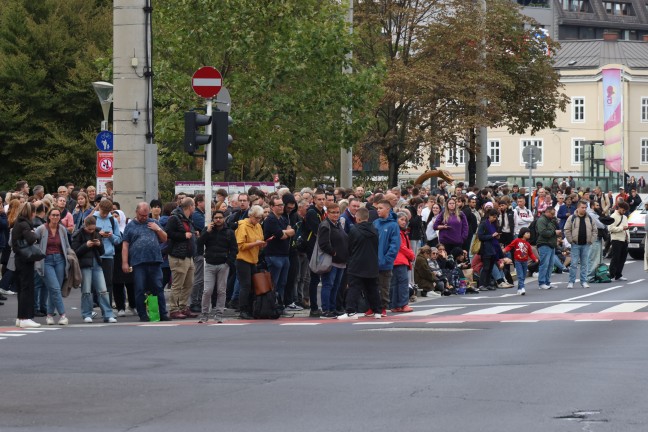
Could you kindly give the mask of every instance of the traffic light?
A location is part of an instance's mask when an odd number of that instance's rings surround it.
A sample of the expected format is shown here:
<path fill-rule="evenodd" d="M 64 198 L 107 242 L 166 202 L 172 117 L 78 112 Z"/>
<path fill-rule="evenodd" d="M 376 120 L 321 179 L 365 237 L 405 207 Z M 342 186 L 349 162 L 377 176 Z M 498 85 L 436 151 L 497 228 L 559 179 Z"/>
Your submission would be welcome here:
<path fill-rule="evenodd" d="M 185 112 L 185 127 L 184 148 L 187 153 L 194 154 L 199 146 L 209 144 L 212 140 L 212 135 L 199 133 L 197 129 L 210 124 L 212 120 L 211 116 L 199 114 L 193 111 Z"/>
<path fill-rule="evenodd" d="M 217 111 L 212 113 L 212 132 L 214 136 L 214 142 L 212 150 L 212 171 L 226 171 L 232 160 L 232 156 L 229 152 L 229 146 L 233 140 L 232 136 L 228 132 L 228 126 L 232 123 L 232 119 L 226 111 Z"/>

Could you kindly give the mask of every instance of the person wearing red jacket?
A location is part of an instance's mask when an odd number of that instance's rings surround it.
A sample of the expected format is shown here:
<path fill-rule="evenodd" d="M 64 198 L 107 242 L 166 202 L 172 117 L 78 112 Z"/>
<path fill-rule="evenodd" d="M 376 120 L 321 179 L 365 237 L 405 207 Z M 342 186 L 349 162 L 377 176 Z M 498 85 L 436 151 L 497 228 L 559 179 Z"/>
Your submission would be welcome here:
<path fill-rule="evenodd" d="M 504 252 L 508 252 L 513 251 L 513 256 L 518 282 L 517 295 L 525 295 L 525 279 L 528 268 L 528 261 L 530 259 L 537 263 L 538 259 L 533 252 L 531 244 L 528 241 L 531 235 L 529 228 L 524 227 L 519 230 L 518 238 L 512 241 L 509 245 L 504 248 Z"/>
<path fill-rule="evenodd" d="M 408 305 L 409 299 L 409 284 L 408 271 L 411 270 L 411 264 L 415 259 L 415 255 L 411 247 L 409 236 L 407 235 L 408 217 L 407 213 L 399 212 L 397 215 L 397 219 L 400 230 L 400 246 L 394 264 L 390 286 L 390 308 L 392 312 L 411 312 L 414 310 Z"/>

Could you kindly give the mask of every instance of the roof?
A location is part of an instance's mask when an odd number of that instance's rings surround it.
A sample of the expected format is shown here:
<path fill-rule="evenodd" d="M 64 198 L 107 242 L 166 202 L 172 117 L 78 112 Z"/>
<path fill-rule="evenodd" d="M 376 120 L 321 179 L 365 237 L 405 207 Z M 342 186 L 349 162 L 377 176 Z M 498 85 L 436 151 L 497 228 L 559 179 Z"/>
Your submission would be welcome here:
<path fill-rule="evenodd" d="M 620 64 L 635 69 L 648 68 L 648 42 L 638 41 L 627 41 L 621 40 L 615 41 L 593 40 L 570 40 L 568 41 L 560 41 L 560 48 L 554 57 L 556 68 L 565 69 L 599 68 L 609 64 Z"/>

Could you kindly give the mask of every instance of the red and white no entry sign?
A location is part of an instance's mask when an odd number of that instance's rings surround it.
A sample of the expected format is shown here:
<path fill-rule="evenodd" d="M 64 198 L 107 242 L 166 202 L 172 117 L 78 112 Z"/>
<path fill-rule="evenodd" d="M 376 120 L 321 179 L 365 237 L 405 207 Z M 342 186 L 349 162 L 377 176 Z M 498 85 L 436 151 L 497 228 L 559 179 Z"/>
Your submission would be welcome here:
<path fill-rule="evenodd" d="M 113 152 L 97 152 L 97 158 L 96 177 L 113 177 Z"/>
<path fill-rule="evenodd" d="M 210 66 L 206 66 L 198 69 L 194 74 L 192 78 L 192 88 L 197 95 L 204 98 L 212 98 L 218 94 L 222 87 L 222 76 L 218 70 Z"/>

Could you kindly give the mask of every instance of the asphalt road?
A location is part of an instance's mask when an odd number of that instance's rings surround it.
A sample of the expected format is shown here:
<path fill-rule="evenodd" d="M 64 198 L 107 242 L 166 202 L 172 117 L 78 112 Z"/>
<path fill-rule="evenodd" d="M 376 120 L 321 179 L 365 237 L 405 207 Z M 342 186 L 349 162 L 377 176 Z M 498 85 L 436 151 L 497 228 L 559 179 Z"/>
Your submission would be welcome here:
<path fill-rule="evenodd" d="M 559 289 L 540 291 L 532 281 L 524 297 L 512 295 L 514 290 L 499 290 L 476 296 L 436 298 L 415 303 L 415 313 L 378 320 L 343 322 L 302 318 L 249 322 L 228 319 L 225 325 L 200 325 L 193 322 L 142 325 L 130 317 L 117 324 L 81 324 L 30 331 L 0 326 L 0 375 L 4 391 L 0 408 L 0 431 L 194 431 L 280 431 L 304 429 L 315 432 L 372 430 L 377 431 L 644 431 L 648 428 L 646 368 L 648 364 L 648 285 L 641 261 L 627 264 L 628 283 L 595 285 L 590 289 L 565 289 L 566 275 L 556 275 Z M 16 307 L 13 299 L 0 309 L 3 324 L 12 321 L 9 310 Z M 65 305 L 73 306 L 74 294 Z"/>

